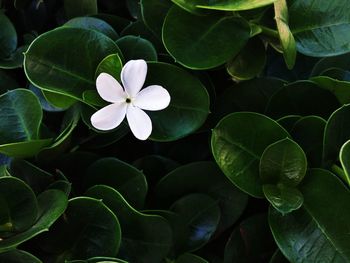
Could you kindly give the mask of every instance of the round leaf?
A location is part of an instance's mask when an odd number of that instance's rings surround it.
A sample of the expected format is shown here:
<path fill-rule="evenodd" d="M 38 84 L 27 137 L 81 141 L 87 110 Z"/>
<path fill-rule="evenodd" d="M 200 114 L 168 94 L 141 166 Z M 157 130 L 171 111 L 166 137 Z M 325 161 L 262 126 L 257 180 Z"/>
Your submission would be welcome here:
<path fill-rule="evenodd" d="M 216 67 L 223 64 L 231 58 L 238 54 L 247 42 L 250 36 L 250 27 L 246 21 L 237 17 L 212 15 L 214 16 L 195 16 L 174 5 L 169 11 L 164 22 L 163 29 L 163 41 L 166 48 L 170 54 L 174 57 L 177 62 L 186 67 L 193 69 L 207 69 Z"/>
<path fill-rule="evenodd" d="M 259 177 L 259 162 L 262 154 L 266 147 L 275 142 L 289 136 L 287 132 L 276 122 L 269 118 L 261 114 L 246 112 L 240 112 L 231 114 L 222 119 L 214 129 L 211 140 L 212 151 L 215 159 L 221 169 L 228 178 L 238 187 L 245 192 L 255 197 L 263 197 L 261 181 Z"/>

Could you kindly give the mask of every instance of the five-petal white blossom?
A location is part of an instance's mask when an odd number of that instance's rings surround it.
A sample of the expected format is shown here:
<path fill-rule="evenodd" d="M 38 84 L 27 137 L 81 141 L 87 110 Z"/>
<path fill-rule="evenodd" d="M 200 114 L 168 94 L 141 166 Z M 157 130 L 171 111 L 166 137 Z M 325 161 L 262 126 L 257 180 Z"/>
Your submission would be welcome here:
<path fill-rule="evenodd" d="M 151 135 L 152 129 L 152 123 L 150 118 L 143 110 L 155 111 L 164 109 L 170 104 L 170 96 L 167 90 L 158 85 L 151 85 L 141 90 L 145 81 L 147 73 L 147 62 L 141 60 L 131 60 L 126 63 L 122 69 L 121 74 L 121 80 L 123 87 L 119 84 L 119 82 L 110 75 L 106 73 L 101 73 L 96 80 L 97 91 L 103 100 L 113 103 L 99 110 L 91 116 L 91 124 L 97 129 L 106 131 L 117 128 L 126 116 L 130 128 L 135 137 L 141 140 L 145 140 Z"/>

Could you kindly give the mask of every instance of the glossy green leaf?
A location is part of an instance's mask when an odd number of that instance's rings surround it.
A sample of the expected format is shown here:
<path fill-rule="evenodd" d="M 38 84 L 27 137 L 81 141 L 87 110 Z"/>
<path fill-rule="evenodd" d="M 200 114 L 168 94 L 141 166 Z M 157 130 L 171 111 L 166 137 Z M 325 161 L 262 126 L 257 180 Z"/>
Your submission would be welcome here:
<path fill-rule="evenodd" d="M 340 0 L 331 6 L 327 0 L 319 0 L 316 5 L 314 0 L 293 0 L 288 2 L 289 6 L 290 26 L 297 43 L 297 47 L 298 51 L 306 55 L 319 57 L 326 56 L 333 56 L 349 52 L 350 44 L 350 35 L 346 33 L 350 28 L 350 19 L 349 12 L 347 10 L 349 4 L 348 0 Z"/>
<path fill-rule="evenodd" d="M 2 29 L 0 33 L 0 60 L 3 59 L 10 57 L 15 51 L 17 47 L 17 34 L 14 26 L 12 23 L 5 14 L 1 11 L 0 12 L 0 28 L 3 28 Z"/>
<path fill-rule="evenodd" d="M 61 109 L 64 110 L 68 109 L 70 107 L 75 104 L 78 100 L 68 96 L 61 94 L 53 92 L 51 92 L 47 90 L 41 90 L 45 99 L 47 100 L 49 104 L 53 105 L 53 106 Z"/>
<path fill-rule="evenodd" d="M 32 157 L 39 153 L 42 149 L 48 146 L 52 143 L 52 139 L 41 139 L 39 140 L 33 140 L 22 142 L 13 143 L 5 144 L 0 145 L 0 153 L 1 153 L 8 156 L 18 158 L 25 158 Z"/>
<path fill-rule="evenodd" d="M 339 158 L 344 171 L 345 176 L 348 184 L 350 187 L 350 141 L 347 141 L 341 148 L 339 154 Z"/>
<path fill-rule="evenodd" d="M 275 18 L 280 39 L 284 58 L 288 69 L 292 69 L 294 66 L 297 52 L 296 47 L 296 43 L 293 35 L 290 30 L 289 25 L 289 19 L 287 1 L 285 0 L 278 0 L 274 2 Z"/>
<path fill-rule="evenodd" d="M 258 38 L 251 38 L 248 42 L 244 48 L 234 58 L 228 62 L 226 67 L 227 71 L 234 79 L 241 80 L 246 80 L 251 79 L 257 76 L 261 73 L 265 66 L 266 60 L 266 52 L 264 43 Z"/>
<path fill-rule="evenodd" d="M 211 239 L 217 229 L 220 219 L 220 209 L 218 206 L 216 201 L 207 195 L 194 193 L 185 196 L 178 200 L 170 207 L 170 211 L 174 212 L 177 215 L 180 222 L 184 227 L 184 232 L 182 235 L 185 237 L 179 245 L 178 243 L 177 252 L 182 252 L 194 251 L 203 246 Z"/>
<path fill-rule="evenodd" d="M 114 213 L 103 204 L 101 200 L 85 197 L 77 197 L 70 200 L 64 215 L 53 225 L 49 232 L 42 236 L 40 244 L 45 251 L 57 254 L 58 261 L 62 261 L 66 259 L 73 259 L 88 258 L 96 256 L 100 256 L 115 257 L 119 249 L 121 238 L 121 232 L 118 220 Z"/>
<path fill-rule="evenodd" d="M 35 140 L 39 138 L 39 130 L 42 119 L 42 110 L 38 99 L 31 91 L 23 89 L 17 89 L 8 92 L 0 96 L 0 108 L 2 109 L 0 113 L 0 134 L 0 144 L 5 144 L 18 142 Z"/>
<path fill-rule="evenodd" d="M 63 192 L 56 190 L 49 190 L 44 192 L 37 197 L 38 203 L 39 213 L 38 220 L 30 228 L 23 232 L 17 233 L 9 238 L 5 239 L 0 242 L 0 253 L 6 251 L 13 249 L 22 243 L 34 237 L 43 232 L 48 231 L 49 227 L 62 215 L 65 210 L 67 206 L 67 198 Z"/>
<path fill-rule="evenodd" d="M 225 247 L 223 263 L 230 263 L 235 262 L 239 263 L 258 262 L 265 262 L 274 251 L 275 249 L 275 245 L 268 225 L 267 218 L 266 214 L 256 214 L 256 215 L 249 217 L 239 224 L 233 231 Z"/>
<path fill-rule="evenodd" d="M 297 143 L 290 139 L 288 138 L 276 142 L 268 146 L 264 151 L 261 157 L 260 162 L 260 177 L 263 184 L 281 184 L 287 186 L 293 187 L 298 185 L 302 180 L 306 174 L 307 166 L 307 162 L 305 153 L 302 149 Z"/>
<path fill-rule="evenodd" d="M 90 188 L 85 195 L 104 200 L 103 201 L 119 218 L 122 231 L 122 239 L 120 251 L 120 255 L 123 255 L 123 259 L 131 262 L 150 263 L 148 262 L 160 263 L 164 257 L 168 254 L 171 246 L 172 233 L 168 222 L 160 216 L 143 214 L 133 209 L 119 193 L 111 187 L 100 185 Z"/>
<path fill-rule="evenodd" d="M 94 30 L 104 34 L 114 40 L 117 40 L 119 36 L 118 35 L 115 31 L 109 24 L 102 20 L 97 18 L 91 17 L 77 17 L 70 20 L 63 25 L 63 26 L 67 27 L 76 28 L 80 28 Z"/>
<path fill-rule="evenodd" d="M 348 234 L 350 215 L 350 191 L 343 185 L 341 181 L 328 171 L 319 169 L 311 169 L 301 184 L 301 191 L 304 197 L 304 202 L 302 208 L 286 215 L 282 215 L 274 209 L 270 209 L 269 222 L 274 237 L 279 247 L 285 256 L 292 262 L 315 262 L 321 259 L 324 262 L 346 262 L 350 260 L 350 249 L 348 245 L 350 241 L 350 237 Z"/>
<path fill-rule="evenodd" d="M 341 104 L 345 104 L 350 103 L 350 84 L 348 81 L 344 81 L 331 78 L 327 76 L 318 76 L 310 79 L 311 81 L 315 82 L 319 86 L 333 93 Z"/>
<path fill-rule="evenodd" d="M 24 45 L 15 50 L 10 56 L 4 59 L 0 59 L 0 68 L 5 69 L 14 69 L 19 68 L 23 66 L 24 56 L 24 54 L 28 48 L 28 45 Z"/>
<path fill-rule="evenodd" d="M 29 253 L 25 251 L 21 250 L 13 249 L 15 250 L 7 251 L 9 252 L 0 253 L 0 262 L 13 263 L 42 263 L 42 261 L 37 258 Z"/>
<path fill-rule="evenodd" d="M 162 26 L 165 18 L 168 11 L 171 6 L 171 2 L 169 1 L 147 0 L 141 0 L 140 3 L 141 6 L 142 18 L 146 26 L 157 36 L 158 36 L 160 40 L 162 36 Z"/>
<path fill-rule="evenodd" d="M 181 68 L 169 64 L 163 63 L 152 62 L 148 64 L 148 72 L 145 87 L 149 85 L 160 85 L 166 89 L 169 93 L 171 98 L 170 105 L 165 109 L 160 111 L 148 112 L 153 122 L 153 130 L 150 139 L 158 141 L 172 141 L 186 136 L 197 130 L 204 122 L 209 112 L 209 97 L 205 88 L 199 80 Z"/>
<path fill-rule="evenodd" d="M 250 28 L 248 23 L 241 18 L 229 16 L 220 16 L 218 15 L 202 17 L 193 15 L 174 5 L 169 11 L 164 22 L 163 29 L 163 41 L 166 48 L 171 55 L 177 62 L 186 67 L 193 69 L 205 69 L 214 68 L 223 64 L 233 57 L 238 54 L 241 49 L 245 46 L 250 36 Z"/>
<path fill-rule="evenodd" d="M 111 54 L 103 59 L 99 64 L 96 69 L 95 75 L 96 79 L 101 73 L 107 73 L 114 77 L 114 78 L 120 82 L 120 78 L 121 72 L 123 66 L 122 61 L 119 55 L 117 54 Z"/>
<path fill-rule="evenodd" d="M 84 185 L 86 189 L 92 186 L 99 184 L 107 185 L 112 187 L 123 195 L 130 205 L 138 209 L 142 208 L 144 204 L 145 199 L 147 192 L 147 182 L 145 177 L 143 173 L 134 167 L 126 163 L 115 158 L 103 158 L 93 163 L 87 168 L 87 172 L 84 181 Z"/>
<path fill-rule="evenodd" d="M 78 100 L 82 100 L 82 95 L 85 90 L 91 89 L 95 89 L 95 71 L 99 63 L 107 56 L 111 54 L 120 53 L 119 49 L 111 39 L 101 33 L 91 30 L 76 28 L 69 28 L 63 27 L 43 34 L 36 39 L 30 46 L 25 56 L 24 66 L 27 77 L 34 85 L 42 89 L 74 98 Z M 57 52 L 57 49 L 65 52 L 65 56 L 61 56 L 61 52 Z"/>
<path fill-rule="evenodd" d="M 350 112 L 350 105 L 345 105 L 335 111 L 330 117 L 327 122 L 324 133 L 323 150 L 323 161 L 325 165 L 329 165 L 338 160 L 338 155 L 341 148 L 344 143 L 350 139 L 350 118 L 349 120 Z"/>
<path fill-rule="evenodd" d="M 69 0 L 64 0 L 64 9 L 67 17 L 70 18 L 95 14 L 98 12 L 97 1 L 98 0 L 75 0 L 73 1 Z"/>
<path fill-rule="evenodd" d="M 39 212 L 38 207 L 38 203 L 35 195 L 31 188 L 21 180 L 14 177 L 0 177 L 0 202 L 1 206 L 0 213 L 0 234 L 2 238 L 6 238 L 9 236 L 11 236 L 17 232 L 21 232 L 27 229 L 34 224 L 38 217 Z"/>
<path fill-rule="evenodd" d="M 156 185 L 155 194 L 157 202 L 165 208 L 169 207 L 171 203 L 182 197 L 192 193 L 202 193 L 206 194 L 215 200 L 220 208 L 221 212 L 220 222 L 218 228 L 218 232 L 224 231 L 235 223 L 242 213 L 247 203 L 247 195 L 246 195 L 234 186 L 231 183 L 223 174 L 215 163 L 202 161 L 181 166 L 168 174 Z"/>
<path fill-rule="evenodd" d="M 289 136 L 287 132 L 276 122 L 269 118 L 261 114 L 246 112 L 240 112 L 231 114 L 222 119 L 214 129 L 211 140 L 212 151 L 215 159 L 221 169 L 228 178 L 238 187 L 245 192 L 255 197 L 261 197 L 263 196 L 259 174 L 259 162 L 262 154 L 266 147 L 275 142 Z"/>
<path fill-rule="evenodd" d="M 123 54 L 125 61 L 136 59 L 143 59 L 147 61 L 157 61 L 157 53 L 152 43 L 149 41 L 138 36 L 134 36 L 131 35 L 122 37 L 116 41 L 117 44 Z"/>
<path fill-rule="evenodd" d="M 264 194 L 267 199 L 272 205 L 278 211 L 283 214 L 286 214 L 298 209 L 302 206 L 303 202 L 303 196 L 299 190 L 295 187 L 292 187 L 281 184 L 274 185 L 272 184 L 263 184 L 263 190 Z"/>
<path fill-rule="evenodd" d="M 248 1 L 242 0 L 199 0 L 197 6 L 201 8 L 213 9 L 217 10 L 230 11 L 239 11 L 248 10 L 265 6 L 271 4 L 277 0 L 252 0 Z"/>
<path fill-rule="evenodd" d="M 206 10 L 204 10 L 197 7 L 197 5 L 201 3 L 201 0 L 170 0 L 178 6 L 186 11 L 191 13 L 195 15 L 202 15 L 202 16 L 208 13 L 210 13 Z"/>
<path fill-rule="evenodd" d="M 323 139 L 324 132 L 326 124 L 325 120 L 317 116 L 306 116 L 296 121 L 293 127 L 290 132 L 293 138 L 300 146 L 304 151 L 307 157 L 309 166 L 314 168 L 322 166 Z"/>
<path fill-rule="evenodd" d="M 273 116 L 275 118 L 279 118 L 288 115 L 301 115 L 299 116 L 315 115 L 326 118 L 330 116 L 332 112 L 340 106 L 336 97 L 329 91 L 321 88 L 311 81 L 298 81 L 293 83 L 286 85 L 272 96 L 267 107 L 266 112 L 269 116 Z M 312 102 L 317 101 L 317 104 Z"/>

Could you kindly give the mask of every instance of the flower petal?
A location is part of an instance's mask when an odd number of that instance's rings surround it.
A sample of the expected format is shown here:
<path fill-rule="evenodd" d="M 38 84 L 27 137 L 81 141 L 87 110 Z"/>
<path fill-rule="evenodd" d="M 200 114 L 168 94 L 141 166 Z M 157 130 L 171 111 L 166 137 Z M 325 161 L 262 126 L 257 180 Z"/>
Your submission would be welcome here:
<path fill-rule="evenodd" d="M 122 69 L 121 75 L 121 79 L 126 92 L 130 97 L 134 97 L 141 89 L 144 84 L 146 78 L 147 72 L 147 64 L 144 60 L 140 59 L 141 60 L 131 60 L 126 63 Z"/>
<path fill-rule="evenodd" d="M 120 125 L 120 124 L 123 120 L 124 119 L 126 114 L 127 104 L 125 103 L 115 103 L 107 106 L 101 109 L 95 113 L 91 116 L 91 122 L 93 126 L 97 129 L 107 131 L 105 130 L 110 130 L 115 128 Z"/>
<path fill-rule="evenodd" d="M 129 125 L 130 128 L 135 137 L 140 140 L 145 140 L 151 135 L 152 129 L 152 123 L 150 117 L 143 111 L 137 107 L 130 105 L 127 110 L 127 114 L 126 114 Z"/>
<path fill-rule="evenodd" d="M 170 96 L 167 90 L 162 87 L 158 85 L 152 85 L 140 91 L 137 95 L 133 101 L 133 104 L 138 107 L 145 110 L 155 111 L 157 110 L 161 110 L 165 108 L 169 105 L 170 101 Z"/>
<path fill-rule="evenodd" d="M 112 103 L 124 101 L 127 96 L 122 87 L 118 82 L 116 79 L 115 79 L 110 75 L 106 73 L 102 73 L 97 77 L 96 84 L 97 90 L 99 94 L 105 101 L 112 102 Z"/>

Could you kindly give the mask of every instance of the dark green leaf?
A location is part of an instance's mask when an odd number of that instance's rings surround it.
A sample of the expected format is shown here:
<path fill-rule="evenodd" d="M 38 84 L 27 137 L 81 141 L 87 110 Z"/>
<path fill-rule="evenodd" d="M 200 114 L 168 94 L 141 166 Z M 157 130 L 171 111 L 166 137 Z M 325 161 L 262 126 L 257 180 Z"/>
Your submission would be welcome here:
<path fill-rule="evenodd" d="M 259 162 L 262 154 L 267 146 L 277 141 L 285 138 L 289 136 L 287 132 L 276 122 L 269 118 L 261 114 L 245 112 L 231 114 L 222 119 L 214 129 L 211 140 L 212 151 L 215 159 L 221 169 L 228 178 L 238 187 L 245 192 L 255 197 L 263 197 L 261 181 L 259 177 Z"/>
<path fill-rule="evenodd" d="M 67 17 L 70 18 L 95 14 L 98 12 L 97 4 L 97 0 L 73 0 L 75 1 L 68 0 L 64 0 L 64 9 Z"/>
<path fill-rule="evenodd" d="M 147 61 L 157 61 L 157 53 L 154 47 L 151 42 L 138 36 L 135 36 L 130 35 L 119 38 L 116 42 L 118 46 L 123 54 L 125 61 L 136 59 L 143 59 Z"/>
<path fill-rule="evenodd" d="M 223 64 L 236 55 L 237 55 L 247 42 L 250 36 L 250 28 L 248 23 L 241 18 L 229 16 L 196 16 L 189 13 L 176 6 L 173 6 L 166 17 L 163 27 L 163 41 L 166 48 L 170 54 L 174 57 L 177 62 L 186 67 L 193 69 L 207 69 L 216 67 Z"/>
<path fill-rule="evenodd" d="M 29 253 L 25 251 L 21 250 L 13 249 L 15 250 L 7 251 L 9 252 L 0 253 L 0 262 L 13 263 L 42 263 L 42 261 L 37 258 Z"/>
<path fill-rule="evenodd" d="M 309 79 L 312 81 L 322 88 L 331 92 L 335 95 L 340 103 L 341 104 L 345 104 L 350 103 L 350 84 L 348 81 L 344 81 L 331 78 L 327 76 L 319 76 Z"/>
<path fill-rule="evenodd" d="M 347 141 L 341 148 L 340 150 L 339 157 L 341 164 L 344 170 L 344 173 L 348 184 L 350 187 L 350 141 Z"/>
<path fill-rule="evenodd" d="M 0 11 L 0 29 L 1 27 L 0 36 L 0 60 L 3 59 L 10 57 L 15 51 L 17 47 L 17 34 L 15 28 L 12 23 L 2 11 Z"/>

